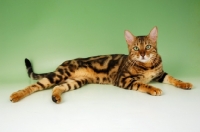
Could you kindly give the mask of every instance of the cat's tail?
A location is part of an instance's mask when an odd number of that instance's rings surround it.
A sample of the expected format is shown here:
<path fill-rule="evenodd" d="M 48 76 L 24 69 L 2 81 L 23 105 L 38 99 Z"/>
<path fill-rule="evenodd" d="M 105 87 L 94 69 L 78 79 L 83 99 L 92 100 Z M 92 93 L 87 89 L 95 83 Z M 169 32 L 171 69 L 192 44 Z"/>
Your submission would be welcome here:
<path fill-rule="evenodd" d="M 45 73 L 39 74 L 34 73 L 31 63 L 26 57 L 25 59 L 25 63 L 27 71 L 29 77 L 35 80 L 38 80 L 43 78 L 47 76 L 49 73 Z"/>

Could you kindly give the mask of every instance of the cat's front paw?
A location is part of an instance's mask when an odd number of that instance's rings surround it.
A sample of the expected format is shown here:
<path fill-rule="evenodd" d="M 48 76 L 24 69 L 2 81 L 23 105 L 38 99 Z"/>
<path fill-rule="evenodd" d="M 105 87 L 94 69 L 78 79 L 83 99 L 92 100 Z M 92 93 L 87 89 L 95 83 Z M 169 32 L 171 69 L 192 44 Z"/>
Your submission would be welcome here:
<path fill-rule="evenodd" d="M 15 93 L 11 94 L 10 99 L 10 101 L 14 103 L 17 102 L 23 98 L 24 98 L 24 93 L 21 89 L 20 91 L 14 92 Z"/>
<path fill-rule="evenodd" d="M 176 84 L 176 87 L 182 88 L 183 89 L 188 90 L 192 89 L 193 85 L 190 83 L 184 82 L 180 82 Z"/>
<path fill-rule="evenodd" d="M 162 94 L 162 90 L 161 90 L 157 88 L 150 88 L 147 93 L 154 96 L 160 96 Z"/>

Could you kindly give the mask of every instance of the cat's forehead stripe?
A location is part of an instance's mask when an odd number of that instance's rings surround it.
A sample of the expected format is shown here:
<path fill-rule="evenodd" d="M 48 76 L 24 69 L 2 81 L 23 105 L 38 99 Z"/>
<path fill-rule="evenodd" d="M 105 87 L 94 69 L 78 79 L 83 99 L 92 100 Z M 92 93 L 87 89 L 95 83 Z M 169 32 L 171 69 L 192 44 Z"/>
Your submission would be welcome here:
<path fill-rule="evenodd" d="M 146 37 L 144 36 L 137 36 L 136 38 L 139 44 L 145 44 L 146 43 L 145 40 Z"/>

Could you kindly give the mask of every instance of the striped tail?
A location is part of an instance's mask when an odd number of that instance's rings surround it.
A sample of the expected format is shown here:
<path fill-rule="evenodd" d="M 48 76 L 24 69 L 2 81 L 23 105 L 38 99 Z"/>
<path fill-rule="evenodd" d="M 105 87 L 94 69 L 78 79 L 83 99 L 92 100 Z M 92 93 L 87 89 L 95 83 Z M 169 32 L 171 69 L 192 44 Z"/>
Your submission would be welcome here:
<path fill-rule="evenodd" d="M 47 76 L 49 73 L 45 73 L 39 74 L 34 73 L 32 66 L 30 61 L 26 58 L 25 61 L 25 63 L 27 71 L 29 77 L 35 80 L 38 80 L 43 78 Z"/>

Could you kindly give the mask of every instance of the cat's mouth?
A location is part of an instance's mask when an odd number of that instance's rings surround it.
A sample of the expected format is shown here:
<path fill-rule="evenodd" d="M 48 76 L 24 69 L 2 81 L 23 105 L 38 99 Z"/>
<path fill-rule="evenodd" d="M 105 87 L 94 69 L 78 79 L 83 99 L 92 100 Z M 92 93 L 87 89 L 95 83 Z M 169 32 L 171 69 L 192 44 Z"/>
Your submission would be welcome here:
<path fill-rule="evenodd" d="M 151 57 L 151 55 L 149 56 L 144 55 L 146 56 L 142 56 L 140 55 L 138 59 L 137 57 L 137 60 L 144 63 L 149 61 Z"/>

